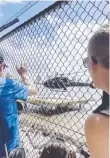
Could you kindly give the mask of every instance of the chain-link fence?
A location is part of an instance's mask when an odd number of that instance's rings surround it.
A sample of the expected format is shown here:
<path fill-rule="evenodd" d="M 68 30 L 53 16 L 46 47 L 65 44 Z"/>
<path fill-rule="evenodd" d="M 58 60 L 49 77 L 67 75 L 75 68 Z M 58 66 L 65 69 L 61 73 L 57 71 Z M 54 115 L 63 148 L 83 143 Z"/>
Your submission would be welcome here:
<path fill-rule="evenodd" d="M 85 120 L 90 113 L 101 104 L 101 99 L 102 93 L 98 90 L 90 88 L 91 79 L 89 75 L 88 70 L 83 67 L 83 59 L 88 54 L 86 53 L 88 41 L 95 30 L 103 24 L 108 22 L 108 1 L 72 1 L 64 2 L 59 1 L 54 4 L 26 22 L 13 30 L 0 39 L 0 49 L 4 54 L 9 67 L 8 71 L 14 78 L 19 79 L 18 75 L 16 72 L 16 65 L 20 65 L 22 61 L 26 63 L 29 70 L 30 77 L 34 82 L 38 88 L 38 92 L 36 96 L 32 97 L 26 102 L 23 110 L 20 115 L 20 129 L 21 141 L 26 151 L 27 158 L 37 158 L 43 147 L 50 139 L 59 139 L 65 142 L 69 148 L 79 153 L 79 149 L 86 147 L 84 132 L 84 124 Z M 80 153 L 78 157 L 81 157 Z"/>

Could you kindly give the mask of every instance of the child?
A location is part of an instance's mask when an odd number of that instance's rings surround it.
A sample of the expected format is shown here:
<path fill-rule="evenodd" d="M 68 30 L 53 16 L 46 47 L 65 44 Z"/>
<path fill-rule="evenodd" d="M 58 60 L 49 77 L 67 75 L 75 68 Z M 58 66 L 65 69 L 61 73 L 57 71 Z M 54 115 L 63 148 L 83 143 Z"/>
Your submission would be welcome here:
<path fill-rule="evenodd" d="M 72 152 L 68 149 L 67 148 L 65 144 L 63 143 L 65 142 L 58 141 L 54 141 L 56 142 L 51 142 L 47 143 L 42 152 L 40 158 L 76 158 L 76 153 L 74 152 Z"/>

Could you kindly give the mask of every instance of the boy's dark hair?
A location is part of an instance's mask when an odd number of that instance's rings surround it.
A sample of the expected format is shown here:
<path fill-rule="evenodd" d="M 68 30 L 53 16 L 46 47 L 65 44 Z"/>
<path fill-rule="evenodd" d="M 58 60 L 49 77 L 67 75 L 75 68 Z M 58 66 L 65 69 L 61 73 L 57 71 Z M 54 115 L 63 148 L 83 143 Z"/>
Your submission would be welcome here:
<path fill-rule="evenodd" d="M 109 68 L 109 41 L 110 29 L 109 24 L 105 24 L 107 25 L 104 25 L 101 27 L 100 28 L 98 31 L 96 31 L 92 37 L 89 42 L 89 48 L 88 46 L 89 52 L 90 54 L 93 59 L 96 59 L 93 61 L 95 61 L 100 64 L 104 66 L 105 68 Z"/>
<path fill-rule="evenodd" d="M 40 158 L 69 158 L 70 151 L 69 153 L 68 149 L 65 147 L 65 143 L 64 145 L 63 142 L 60 143 L 56 141 L 54 142 L 50 142 L 45 146 L 41 155 Z"/>

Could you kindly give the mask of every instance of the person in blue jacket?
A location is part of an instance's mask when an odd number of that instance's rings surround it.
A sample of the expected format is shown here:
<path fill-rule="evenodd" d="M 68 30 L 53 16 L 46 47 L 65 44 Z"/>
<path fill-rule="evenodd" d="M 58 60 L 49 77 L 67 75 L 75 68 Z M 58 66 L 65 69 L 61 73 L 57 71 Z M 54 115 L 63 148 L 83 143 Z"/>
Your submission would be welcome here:
<path fill-rule="evenodd" d="M 37 92 L 36 86 L 29 81 L 28 72 L 26 68 L 22 66 L 18 69 L 17 70 L 23 82 L 21 83 L 17 81 L 3 76 L 4 72 L 4 70 L 7 66 L 4 61 L 4 57 L 2 53 L 0 51 L 0 158 L 8 156 L 11 157 L 11 153 L 12 154 L 16 153 L 16 149 L 17 151 L 16 158 L 24 158 L 23 154 L 20 153 L 20 146 L 19 127 L 18 113 L 16 101 L 19 99 L 19 100 L 23 100 L 26 101 L 28 97 L 28 96 L 35 95 Z"/>

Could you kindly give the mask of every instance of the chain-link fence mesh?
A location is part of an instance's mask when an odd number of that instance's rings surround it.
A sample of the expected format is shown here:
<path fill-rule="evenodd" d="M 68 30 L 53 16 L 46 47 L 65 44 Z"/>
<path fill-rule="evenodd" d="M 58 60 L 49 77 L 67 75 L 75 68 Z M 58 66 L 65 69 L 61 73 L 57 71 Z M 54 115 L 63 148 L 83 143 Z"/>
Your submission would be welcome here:
<path fill-rule="evenodd" d="M 30 98 L 25 104 L 24 109 L 20 115 L 20 137 L 22 144 L 26 151 L 27 158 L 37 158 L 46 142 L 53 138 L 55 139 L 59 139 L 66 142 L 67 146 L 79 153 L 78 149 L 85 148 L 86 146 L 84 134 L 84 124 L 85 120 L 90 113 L 101 104 L 101 98 L 102 94 L 100 90 L 92 89 L 89 85 L 91 79 L 87 69 L 84 68 L 83 63 L 83 58 L 87 56 L 87 47 L 88 41 L 97 28 L 101 25 L 108 22 L 108 1 L 72 1 L 66 2 L 57 2 L 34 17 L 12 31 L 0 39 L 0 48 L 4 55 L 9 67 L 8 71 L 14 78 L 19 79 L 18 75 L 16 72 L 16 66 L 20 66 L 21 62 L 26 63 L 29 70 L 29 75 L 36 85 L 38 89 L 38 92 L 36 96 Z M 83 85 L 78 85 L 79 81 Z M 83 83 L 88 84 L 84 87 Z M 47 80 L 49 82 L 44 85 Z M 81 157 L 80 153 L 78 157 Z M 75 86 L 76 82 L 77 86 Z"/>

